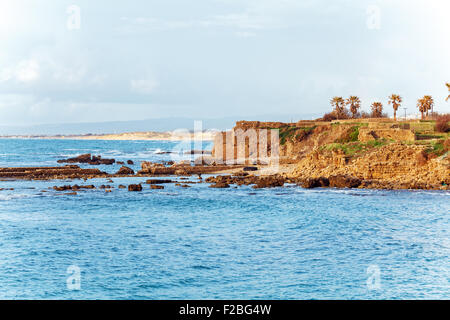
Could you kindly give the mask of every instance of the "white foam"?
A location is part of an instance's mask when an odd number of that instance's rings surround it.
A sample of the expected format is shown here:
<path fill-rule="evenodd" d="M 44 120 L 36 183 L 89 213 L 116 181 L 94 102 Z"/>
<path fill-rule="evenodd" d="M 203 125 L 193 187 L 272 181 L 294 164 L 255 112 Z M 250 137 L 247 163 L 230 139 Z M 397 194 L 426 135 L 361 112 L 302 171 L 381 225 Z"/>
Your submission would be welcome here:
<path fill-rule="evenodd" d="M 25 194 L 10 194 L 4 195 L 6 194 L 0 194 L 0 201 L 9 201 L 9 200 L 25 198 L 31 197 L 31 195 Z"/>

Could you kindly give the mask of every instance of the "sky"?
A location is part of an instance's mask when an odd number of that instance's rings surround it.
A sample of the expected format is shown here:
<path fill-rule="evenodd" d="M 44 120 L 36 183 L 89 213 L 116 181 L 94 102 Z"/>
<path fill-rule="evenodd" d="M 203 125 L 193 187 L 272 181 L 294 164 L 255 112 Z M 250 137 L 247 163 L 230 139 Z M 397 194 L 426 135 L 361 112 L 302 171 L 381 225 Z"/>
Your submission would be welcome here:
<path fill-rule="evenodd" d="M 330 111 L 330 97 L 359 95 L 364 111 L 375 101 L 381 101 L 388 112 L 392 113 L 386 97 L 395 92 L 402 96 L 408 113 L 417 113 L 416 100 L 426 94 L 432 95 L 436 102 L 435 111 L 450 112 L 450 102 L 446 103 L 445 98 L 448 94 L 445 83 L 450 81 L 450 0 L 215 0 L 130 0 L 126 1 L 108 0 L 0 0 L 0 125 L 27 125 L 51 123 L 120 121 L 173 117 L 206 118 L 236 117 L 249 120 L 260 114 L 309 116 Z"/>

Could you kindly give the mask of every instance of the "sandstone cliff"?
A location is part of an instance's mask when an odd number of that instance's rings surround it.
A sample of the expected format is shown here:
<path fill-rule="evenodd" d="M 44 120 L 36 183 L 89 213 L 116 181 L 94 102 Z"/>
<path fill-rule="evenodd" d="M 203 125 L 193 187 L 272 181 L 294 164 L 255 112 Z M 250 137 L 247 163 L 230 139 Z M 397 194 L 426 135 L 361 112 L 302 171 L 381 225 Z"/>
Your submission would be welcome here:
<path fill-rule="evenodd" d="M 357 186 L 371 188 L 389 188 L 399 189 L 403 188 L 422 189 L 449 189 L 450 181 L 450 168 L 448 152 L 450 145 L 448 134 L 438 135 L 433 132 L 433 126 L 419 121 L 409 123 L 395 122 L 388 119 L 378 121 L 360 119 L 354 120 L 326 122 L 318 121 L 302 121 L 287 124 L 278 122 L 239 121 L 231 132 L 223 133 L 216 137 L 212 157 L 222 163 L 239 160 L 243 163 L 263 164 L 269 162 L 259 161 L 264 153 L 260 151 L 266 146 L 265 152 L 268 157 L 277 149 L 280 164 L 296 164 L 296 169 L 287 176 L 303 181 L 309 179 L 328 178 L 336 176 L 346 176 L 353 186 L 351 177 L 362 181 Z M 312 182 L 306 185 L 321 186 L 321 184 Z M 273 140 L 274 133 L 279 137 Z M 416 141 L 424 138 L 429 140 L 423 141 Z"/>
<path fill-rule="evenodd" d="M 373 188 L 404 189 L 444 189 L 449 190 L 450 180 L 450 159 L 448 155 L 429 159 L 426 150 L 426 146 L 420 145 L 407 145 L 399 143 L 394 143 L 371 150 L 359 157 L 349 157 L 341 150 L 325 151 L 316 149 L 298 163 L 297 167 L 293 173 L 293 176 L 303 179 L 326 177 L 341 175 L 353 176 L 363 181 L 360 187 Z"/>

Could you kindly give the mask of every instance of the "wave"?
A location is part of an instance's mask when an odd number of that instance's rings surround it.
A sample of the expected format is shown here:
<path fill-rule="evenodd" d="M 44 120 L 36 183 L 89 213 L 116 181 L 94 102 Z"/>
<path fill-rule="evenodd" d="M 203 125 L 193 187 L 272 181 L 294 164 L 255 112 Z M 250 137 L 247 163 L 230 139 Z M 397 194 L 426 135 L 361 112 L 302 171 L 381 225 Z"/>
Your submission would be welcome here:
<path fill-rule="evenodd" d="M 0 201 L 8 201 L 16 199 L 29 198 L 34 196 L 27 194 L 10 194 L 4 195 L 6 194 L 0 194 Z"/>

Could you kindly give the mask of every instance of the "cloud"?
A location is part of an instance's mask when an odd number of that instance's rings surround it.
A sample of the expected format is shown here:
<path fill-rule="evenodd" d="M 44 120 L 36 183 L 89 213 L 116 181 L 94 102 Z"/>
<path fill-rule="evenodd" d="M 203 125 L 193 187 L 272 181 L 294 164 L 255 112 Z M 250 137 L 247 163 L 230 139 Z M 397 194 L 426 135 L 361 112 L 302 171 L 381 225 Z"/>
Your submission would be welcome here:
<path fill-rule="evenodd" d="M 450 6 L 448 0 L 435 0 L 432 7 L 418 0 L 403 3 L 384 0 L 338 0 L 333 2 L 322 0 L 201 0 L 189 3 L 183 0 L 136 0 L 136 4 L 121 2 L 79 0 L 82 29 L 75 31 L 67 30 L 67 3 L 49 1 L 1 0 L 0 15 L 13 17 L 0 21 L 0 119 L 2 123 L 71 121 L 123 119 L 125 109 L 128 119 L 161 116 L 170 111 L 175 116 L 215 117 L 230 114 L 248 115 L 266 113 L 299 113 L 312 111 L 323 112 L 329 109 L 328 99 L 334 95 L 359 94 L 366 104 L 374 97 L 385 97 L 394 92 L 404 95 L 404 105 L 414 110 L 417 97 L 429 92 L 436 98 L 436 108 L 443 112 L 450 107 L 444 100 L 447 95 L 445 84 L 450 66 L 450 44 L 447 40 L 450 20 L 445 14 Z M 368 4 L 380 5 L 382 26 L 380 30 L 369 30 L 366 25 Z"/>
<path fill-rule="evenodd" d="M 141 79 L 131 80 L 130 82 L 131 90 L 134 92 L 142 94 L 152 94 L 159 85 L 159 83 L 155 80 L 151 78 L 146 78 L 148 79 Z"/>
<path fill-rule="evenodd" d="M 153 17 L 121 17 L 121 21 L 126 24 L 120 26 L 119 30 L 131 33 L 139 31 L 161 31 L 187 29 L 219 28 L 223 29 L 244 30 L 239 32 L 253 31 L 286 27 L 284 23 L 275 20 L 269 16 L 266 15 L 252 14 L 245 12 L 239 12 L 222 15 L 213 15 L 202 18 L 186 20 L 179 20 L 161 19 Z"/>
<path fill-rule="evenodd" d="M 37 61 L 33 60 L 22 60 L 15 65 L 8 67 L 4 68 L 2 72 L 0 72 L 0 82 L 4 82 L 14 80 L 18 82 L 25 83 L 33 82 L 39 79 L 40 73 L 40 67 Z"/>

